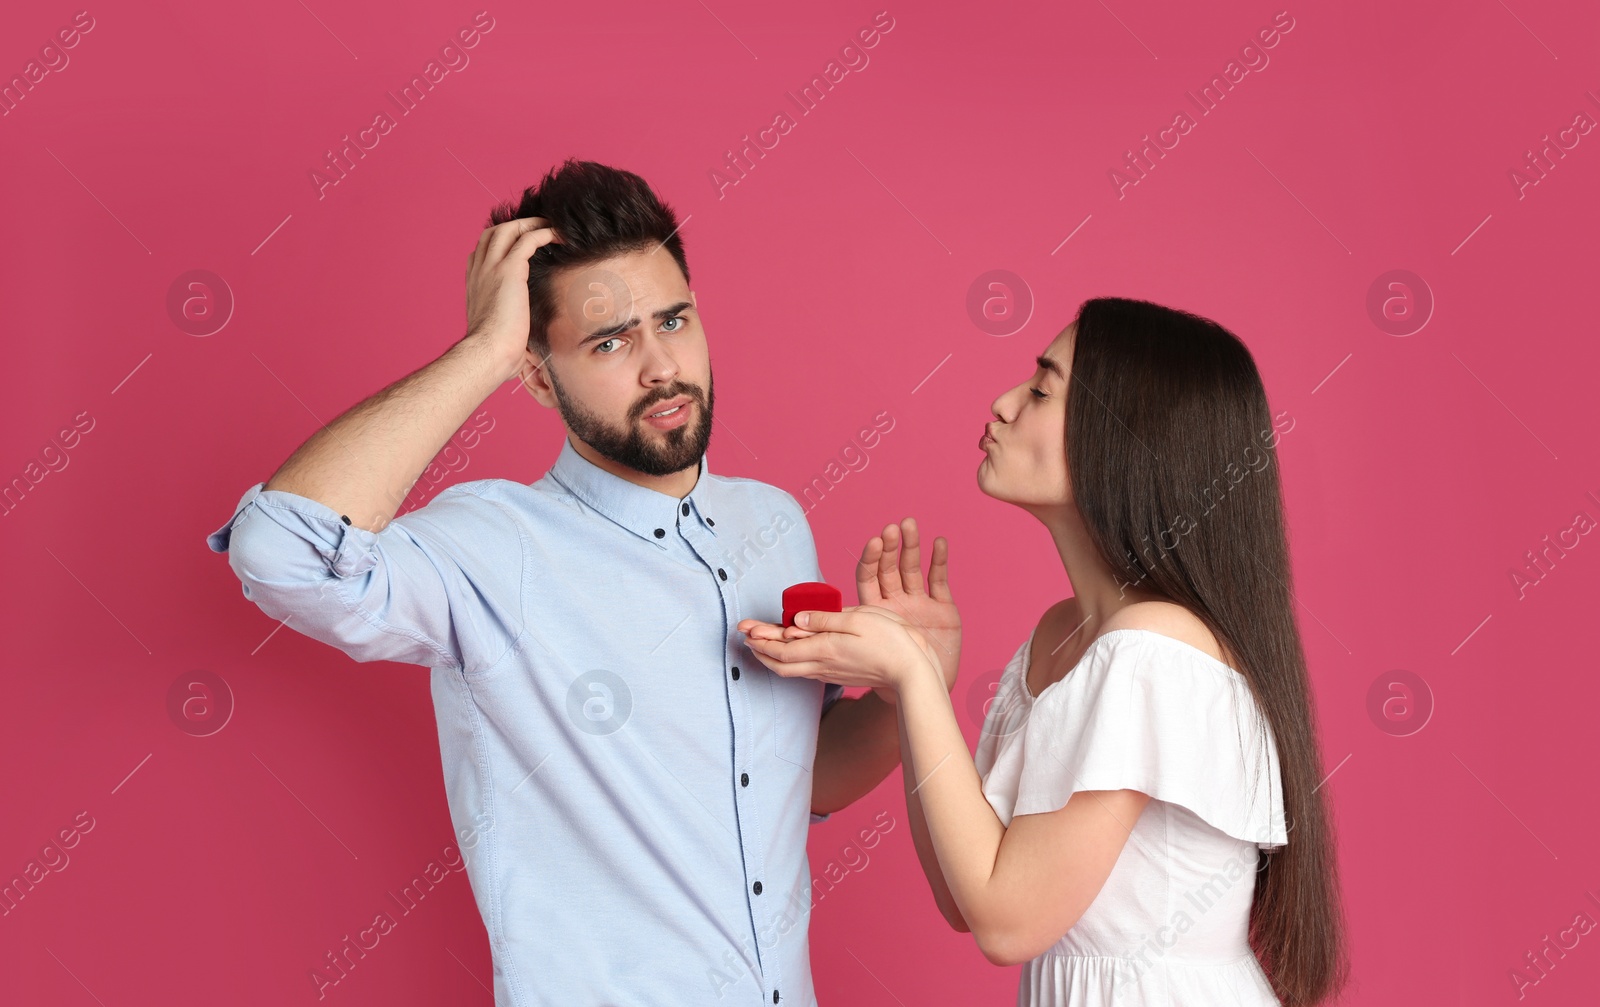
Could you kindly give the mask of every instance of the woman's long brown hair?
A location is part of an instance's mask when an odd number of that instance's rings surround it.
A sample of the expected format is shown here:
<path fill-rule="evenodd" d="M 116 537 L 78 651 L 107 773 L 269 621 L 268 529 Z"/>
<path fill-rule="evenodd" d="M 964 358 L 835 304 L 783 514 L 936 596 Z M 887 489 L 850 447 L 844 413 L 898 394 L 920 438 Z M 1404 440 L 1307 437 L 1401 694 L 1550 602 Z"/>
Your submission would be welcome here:
<path fill-rule="evenodd" d="M 1247 681 L 1277 748 L 1288 834 L 1285 848 L 1259 854 L 1248 941 L 1285 1007 L 1311 1007 L 1334 998 L 1348 982 L 1348 959 L 1330 814 L 1319 789 L 1323 775 L 1305 655 L 1296 622 L 1276 444 L 1293 417 L 1273 418 L 1254 359 L 1240 338 L 1210 319 L 1145 301 L 1095 297 L 1079 307 L 1069 381 L 1065 441 L 1072 492 L 1089 534 L 1117 579 L 1184 606 L 1204 621 Z"/>

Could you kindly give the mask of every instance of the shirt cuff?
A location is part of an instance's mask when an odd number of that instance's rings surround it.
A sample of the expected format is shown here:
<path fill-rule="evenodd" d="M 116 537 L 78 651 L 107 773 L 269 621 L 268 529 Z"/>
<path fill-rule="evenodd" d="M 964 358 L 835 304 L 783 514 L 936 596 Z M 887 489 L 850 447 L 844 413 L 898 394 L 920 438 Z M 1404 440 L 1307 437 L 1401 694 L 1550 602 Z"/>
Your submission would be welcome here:
<path fill-rule="evenodd" d="M 266 491 L 263 482 L 249 488 L 241 498 L 232 517 L 223 526 L 207 536 L 207 545 L 213 552 L 226 553 L 229 549 L 233 528 L 250 506 L 275 508 L 280 514 L 276 521 L 296 537 L 308 542 L 315 548 L 333 574 L 343 579 L 370 571 L 377 562 L 376 545 L 379 533 L 351 525 L 332 508 L 313 499 L 284 491 Z"/>

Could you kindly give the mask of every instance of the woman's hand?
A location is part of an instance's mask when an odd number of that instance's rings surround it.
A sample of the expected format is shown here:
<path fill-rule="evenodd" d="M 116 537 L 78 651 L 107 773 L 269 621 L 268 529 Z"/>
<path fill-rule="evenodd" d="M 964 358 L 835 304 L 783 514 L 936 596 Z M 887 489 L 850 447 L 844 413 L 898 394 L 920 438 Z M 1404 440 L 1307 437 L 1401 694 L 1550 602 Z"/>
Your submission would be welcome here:
<path fill-rule="evenodd" d="M 960 618 L 948 585 L 948 542 L 942 537 L 936 537 L 925 589 L 920 562 L 919 534 L 915 520 L 907 517 L 898 525 L 886 525 L 882 535 L 868 540 L 857 568 L 858 602 L 864 606 L 880 606 L 894 611 L 919 630 L 931 647 L 942 673 L 947 693 L 952 690 L 957 679 L 961 640 Z M 881 698 L 892 703 L 897 697 L 880 693 Z"/>
<path fill-rule="evenodd" d="M 853 606 L 838 613 L 810 611 L 802 614 L 807 620 L 806 625 L 786 628 L 752 619 L 742 620 L 736 627 L 747 635 L 747 645 L 765 666 L 783 677 L 803 677 L 850 686 L 870 686 L 892 704 L 901 686 L 912 674 L 940 675 L 939 655 L 922 632 L 895 611 L 879 606 Z"/>
<path fill-rule="evenodd" d="M 874 609 L 916 629 L 942 675 L 947 693 L 953 689 L 957 677 L 961 642 L 960 618 L 948 585 L 948 542 L 942 537 L 936 538 L 925 589 L 920 562 L 920 541 L 915 519 L 906 518 L 899 524 L 886 525 L 881 536 L 875 536 L 866 543 L 856 571 L 858 602 L 856 609 Z M 752 638 L 781 641 L 804 639 L 814 634 L 802 627 L 780 627 L 747 619 L 738 626 L 744 632 L 747 624 L 757 628 L 746 633 Z M 892 705 L 897 702 L 897 689 L 874 686 L 879 697 Z"/>

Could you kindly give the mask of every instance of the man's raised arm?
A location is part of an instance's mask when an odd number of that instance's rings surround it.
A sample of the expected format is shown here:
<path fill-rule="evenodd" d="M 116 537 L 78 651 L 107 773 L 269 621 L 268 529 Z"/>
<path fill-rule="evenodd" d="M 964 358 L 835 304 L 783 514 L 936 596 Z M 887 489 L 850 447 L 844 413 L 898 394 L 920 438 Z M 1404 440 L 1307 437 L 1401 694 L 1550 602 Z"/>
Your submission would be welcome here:
<path fill-rule="evenodd" d="M 437 359 L 351 408 L 309 438 L 269 479 L 263 489 L 288 491 L 317 501 L 348 517 L 353 526 L 378 532 L 392 520 L 413 484 L 449 439 L 498 386 L 516 374 L 529 356 L 528 260 L 536 249 L 555 239 L 543 217 L 515 219 L 486 229 L 469 259 L 467 270 L 468 334 Z"/>
<path fill-rule="evenodd" d="M 487 228 L 467 262 L 468 334 L 438 359 L 353 407 L 306 441 L 267 482 L 250 487 L 230 520 L 206 539 L 213 552 L 226 553 L 247 597 L 271 617 L 360 661 L 384 660 L 469 671 L 490 665 L 513 646 L 521 633 L 520 593 L 523 573 L 519 533 L 507 512 L 482 498 L 471 484 L 450 487 L 425 506 L 395 518 L 407 492 L 436 453 L 496 387 L 523 368 L 539 363 L 530 348 L 529 259 L 537 248 L 555 239 L 544 219 L 531 216 Z"/>

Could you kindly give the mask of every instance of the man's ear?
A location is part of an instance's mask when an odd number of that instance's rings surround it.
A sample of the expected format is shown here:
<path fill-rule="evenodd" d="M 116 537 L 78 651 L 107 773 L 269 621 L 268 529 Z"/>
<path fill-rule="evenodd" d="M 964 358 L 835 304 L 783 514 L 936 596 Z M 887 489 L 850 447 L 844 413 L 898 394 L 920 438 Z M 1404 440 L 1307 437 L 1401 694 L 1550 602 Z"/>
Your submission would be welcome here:
<path fill-rule="evenodd" d="M 556 401 L 553 389 L 548 379 L 548 373 L 543 367 L 549 358 L 542 359 L 530 345 L 525 351 L 523 361 L 517 376 L 520 384 L 536 402 L 547 407 L 555 407 Z"/>

